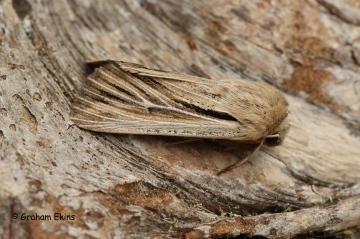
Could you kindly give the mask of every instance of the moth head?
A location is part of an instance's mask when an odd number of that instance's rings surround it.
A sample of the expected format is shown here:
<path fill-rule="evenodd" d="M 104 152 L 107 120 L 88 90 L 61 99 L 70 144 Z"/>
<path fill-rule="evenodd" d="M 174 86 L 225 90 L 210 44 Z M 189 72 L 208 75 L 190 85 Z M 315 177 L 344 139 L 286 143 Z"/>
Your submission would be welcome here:
<path fill-rule="evenodd" d="M 290 125 L 287 121 L 288 120 L 284 119 L 279 126 L 278 126 L 274 129 L 272 133 L 265 137 L 264 142 L 265 145 L 270 146 L 277 146 L 281 144 L 284 140 L 287 133 L 289 131 Z"/>

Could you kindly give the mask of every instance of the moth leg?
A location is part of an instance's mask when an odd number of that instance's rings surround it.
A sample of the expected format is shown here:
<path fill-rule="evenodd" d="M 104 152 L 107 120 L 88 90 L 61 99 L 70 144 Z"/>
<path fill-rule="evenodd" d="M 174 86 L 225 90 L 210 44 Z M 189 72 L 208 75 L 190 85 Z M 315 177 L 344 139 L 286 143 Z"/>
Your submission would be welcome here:
<path fill-rule="evenodd" d="M 218 176 L 237 167 L 248 160 L 249 159 L 258 151 L 263 144 L 263 140 L 257 147 L 256 145 L 256 148 L 249 154 L 248 155 L 237 162 L 223 169 L 217 173 L 215 174 Z"/>

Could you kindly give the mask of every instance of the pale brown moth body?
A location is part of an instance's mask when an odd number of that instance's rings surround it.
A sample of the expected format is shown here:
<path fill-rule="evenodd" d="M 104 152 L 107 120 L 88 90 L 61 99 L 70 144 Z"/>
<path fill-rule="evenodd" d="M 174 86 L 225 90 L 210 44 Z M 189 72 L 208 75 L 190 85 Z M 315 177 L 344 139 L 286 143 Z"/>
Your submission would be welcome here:
<path fill-rule="evenodd" d="M 101 61 L 92 63 L 98 66 L 88 78 L 89 82 L 77 98 L 74 104 L 71 119 L 79 127 L 94 131 L 111 133 L 174 136 L 200 138 L 223 139 L 251 142 L 258 145 L 254 151 L 243 160 L 250 158 L 263 143 L 272 146 L 281 144 L 289 128 L 286 118 L 288 104 L 281 92 L 267 83 L 238 80 L 214 80 L 197 77 L 182 73 L 177 73 L 150 69 L 140 65 L 118 61 Z M 234 164 L 221 172 L 231 169 Z"/>

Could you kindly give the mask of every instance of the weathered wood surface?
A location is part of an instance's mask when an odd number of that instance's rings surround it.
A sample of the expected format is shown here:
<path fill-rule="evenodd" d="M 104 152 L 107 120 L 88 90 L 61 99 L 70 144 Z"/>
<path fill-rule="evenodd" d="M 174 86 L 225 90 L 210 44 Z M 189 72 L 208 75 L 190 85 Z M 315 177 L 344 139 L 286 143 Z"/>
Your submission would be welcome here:
<path fill-rule="evenodd" d="M 56 1 L 5 0 L 0 3 L 0 209 L 0 238 L 58 238 L 79 237 L 86 238 L 175 237 L 198 238 L 214 236 L 257 235 L 274 238 L 292 237 L 296 235 L 326 235 L 337 233 L 338 237 L 356 238 L 360 236 L 360 37 L 360 6 L 356 0 L 259 1 L 190 0 Z M 292 126 L 284 145 L 274 148 L 263 148 L 249 161 L 239 167 L 220 176 L 214 174 L 236 160 L 236 151 L 226 151 L 222 145 L 209 141 L 199 141 L 181 144 L 172 144 L 173 138 L 100 134 L 79 129 L 69 120 L 71 102 L 85 80 L 89 70 L 84 62 L 94 59 L 114 59 L 143 64 L 150 67 L 186 72 L 191 74 L 216 78 L 243 78 L 251 80 L 264 80 L 283 90 L 290 104 L 290 119 Z M 21 220 L 21 214 L 51 216 L 51 220 Z M 55 220 L 54 212 L 69 216 L 64 220 Z M 12 213 L 18 213 L 19 218 L 11 219 Z"/>

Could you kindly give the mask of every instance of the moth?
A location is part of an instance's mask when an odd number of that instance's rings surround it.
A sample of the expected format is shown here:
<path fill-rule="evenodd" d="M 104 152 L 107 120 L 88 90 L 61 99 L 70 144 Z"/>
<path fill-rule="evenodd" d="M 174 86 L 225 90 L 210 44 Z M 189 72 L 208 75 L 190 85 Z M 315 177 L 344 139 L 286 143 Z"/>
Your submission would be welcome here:
<path fill-rule="evenodd" d="M 110 133 L 173 136 L 199 138 L 221 139 L 239 141 L 257 145 L 248 155 L 238 162 L 222 170 L 218 174 L 224 173 L 248 159 L 264 144 L 270 146 L 276 146 L 282 143 L 290 126 L 287 120 L 288 110 L 288 104 L 281 92 L 269 84 L 262 82 L 254 82 L 240 79 L 228 80 L 215 80 L 198 77 L 187 74 L 151 69 L 138 64 L 107 60 L 90 63 L 96 67 L 94 72 L 88 78 L 88 84 L 76 98 L 72 108 L 71 120 L 80 128 L 94 131 Z"/>

